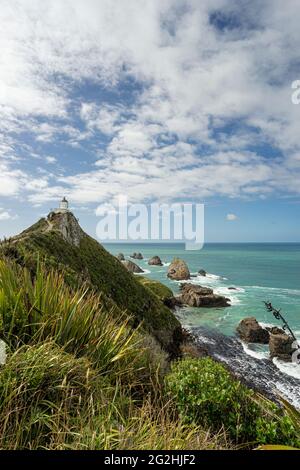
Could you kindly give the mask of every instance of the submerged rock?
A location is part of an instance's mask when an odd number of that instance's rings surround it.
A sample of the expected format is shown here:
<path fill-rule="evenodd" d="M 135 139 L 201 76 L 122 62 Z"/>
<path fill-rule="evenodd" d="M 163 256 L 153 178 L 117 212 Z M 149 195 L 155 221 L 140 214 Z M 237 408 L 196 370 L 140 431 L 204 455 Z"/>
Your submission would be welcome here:
<path fill-rule="evenodd" d="M 124 254 L 122 253 L 120 253 L 116 256 L 118 260 L 123 261 L 125 260 Z"/>
<path fill-rule="evenodd" d="M 133 262 L 129 260 L 126 260 L 122 262 L 124 266 L 125 266 L 127 270 L 133 273 L 142 273 L 144 272 L 138 265 Z"/>
<path fill-rule="evenodd" d="M 220 295 L 215 294 L 211 288 L 204 287 L 187 283 L 181 285 L 181 294 L 178 296 L 178 300 L 183 304 L 188 305 L 194 307 L 226 307 L 230 306 L 230 299 Z"/>
<path fill-rule="evenodd" d="M 248 317 L 241 320 L 237 328 L 237 331 L 241 339 L 247 342 L 254 343 L 267 344 L 269 341 L 269 332 L 260 325 L 257 321 L 255 317 Z"/>
<path fill-rule="evenodd" d="M 163 264 L 159 256 L 153 256 L 148 262 L 149 265 L 153 265 L 162 266 Z"/>
<path fill-rule="evenodd" d="M 293 345 L 294 339 L 290 336 L 285 333 L 281 334 L 276 334 L 270 333 L 270 339 L 269 344 L 270 354 L 271 358 L 276 357 L 282 360 L 289 362 L 292 360 L 292 354 L 294 350 Z"/>
<path fill-rule="evenodd" d="M 207 273 L 206 272 L 204 269 L 200 269 L 198 272 L 198 274 L 205 277 Z"/>
<path fill-rule="evenodd" d="M 190 277 L 190 272 L 188 267 L 185 261 L 181 259 L 175 257 L 169 267 L 167 276 L 171 279 L 176 280 L 188 280 Z"/>

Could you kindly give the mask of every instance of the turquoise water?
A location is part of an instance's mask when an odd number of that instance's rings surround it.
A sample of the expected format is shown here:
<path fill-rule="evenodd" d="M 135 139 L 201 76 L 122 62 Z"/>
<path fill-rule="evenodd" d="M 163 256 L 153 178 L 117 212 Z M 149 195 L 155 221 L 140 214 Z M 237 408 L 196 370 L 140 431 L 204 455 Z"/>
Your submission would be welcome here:
<path fill-rule="evenodd" d="M 142 252 L 144 260 L 136 261 L 146 272 L 146 276 L 161 281 L 170 287 L 174 292 L 178 291 L 178 283 L 167 278 L 167 264 L 171 262 L 174 257 L 180 257 L 187 262 L 191 273 L 196 273 L 201 267 L 207 271 L 209 276 L 193 278 L 191 282 L 212 287 L 216 292 L 231 298 L 231 307 L 219 309 L 199 309 L 187 308 L 180 311 L 180 319 L 185 326 L 202 326 L 212 328 L 228 336 L 233 336 L 238 322 L 242 318 L 246 316 L 254 316 L 260 321 L 265 323 L 280 324 L 264 308 L 263 301 L 271 301 L 276 308 L 281 308 L 283 313 L 298 337 L 300 337 L 300 244 L 207 244 L 201 251 L 185 251 L 184 245 L 178 244 L 111 244 L 105 246 L 107 250 L 114 254 L 121 252 L 128 256 L 135 251 Z M 154 267 L 147 264 L 148 259 L 157 254 L 166 265 L 162 267 Z M 237 287 L 236 291 L 231 290 L 227 287 Z"/>

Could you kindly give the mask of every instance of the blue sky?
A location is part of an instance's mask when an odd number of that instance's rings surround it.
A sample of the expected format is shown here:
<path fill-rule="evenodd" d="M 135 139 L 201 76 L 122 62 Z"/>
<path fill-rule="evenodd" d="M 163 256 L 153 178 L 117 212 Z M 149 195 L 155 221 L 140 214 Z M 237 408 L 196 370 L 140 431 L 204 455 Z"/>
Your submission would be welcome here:
<path fill-rule="evenodd" d="M 119 195 L 127 195 L 129 202 L 149 204 L 153 202 L 192 202 L 205 204 L 205 241 L 300 241 L 300 146 L 299 135 L 300 107 L 291 102 L 292 82 L 300 78 L 299 63 L 300 33 L 298 22 L 299 3 L 295 0 L 241 0 L 163 0 L 66 0 L 62 1 L 16 0 L 1 0 L 0 19 L 1 58 L 0 69 L 0 237 L 17 233 L 57 206 L 59 200 L 65 194 L 84 228 L 94 237 L 100 207 L 109 207 L 117 203 Z"/>

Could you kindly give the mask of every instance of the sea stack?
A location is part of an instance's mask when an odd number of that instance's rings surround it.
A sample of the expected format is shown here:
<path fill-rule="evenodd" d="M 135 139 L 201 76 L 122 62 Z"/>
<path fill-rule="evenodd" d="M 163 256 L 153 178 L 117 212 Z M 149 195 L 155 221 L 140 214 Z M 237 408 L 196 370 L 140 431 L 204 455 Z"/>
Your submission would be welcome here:
<path fill-rule="evenodd" d="M 159 256 L 153 256 L 148 262 L 149 265 L 160 266 L 164 265 L 163 264 Z"/>
<path fill-rule="evenodd" d="M 174 258 L 170 266 L 169 267 L 167 276 L 171 279 L 176 280 L 186 280 L 190 279 L 190 272 L 188 267 L 185 261 L 179 258 Z"/>

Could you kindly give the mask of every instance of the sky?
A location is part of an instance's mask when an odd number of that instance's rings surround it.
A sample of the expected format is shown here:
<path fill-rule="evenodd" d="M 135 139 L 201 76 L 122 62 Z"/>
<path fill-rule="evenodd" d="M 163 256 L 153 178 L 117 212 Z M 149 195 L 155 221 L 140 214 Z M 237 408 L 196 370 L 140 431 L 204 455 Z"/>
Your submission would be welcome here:
<path fill-rule="evenodd" d="M 0 0 L 0 237 L 18 233 L 57 206 L 63 195 L 67 197 L 83 228 L 94 237 L 100 208 L 115 205 L 120 195 L 126 195 L 131 203 L 162 203 L 189 202 L 205 204 L 205 242 L 288 241 L 300 242 L 300 106 L 292 103 L 292 83 L 300 78 L 300 36 L 299 19 L 300 5 L 298 0 L 65 0 Z"/>

